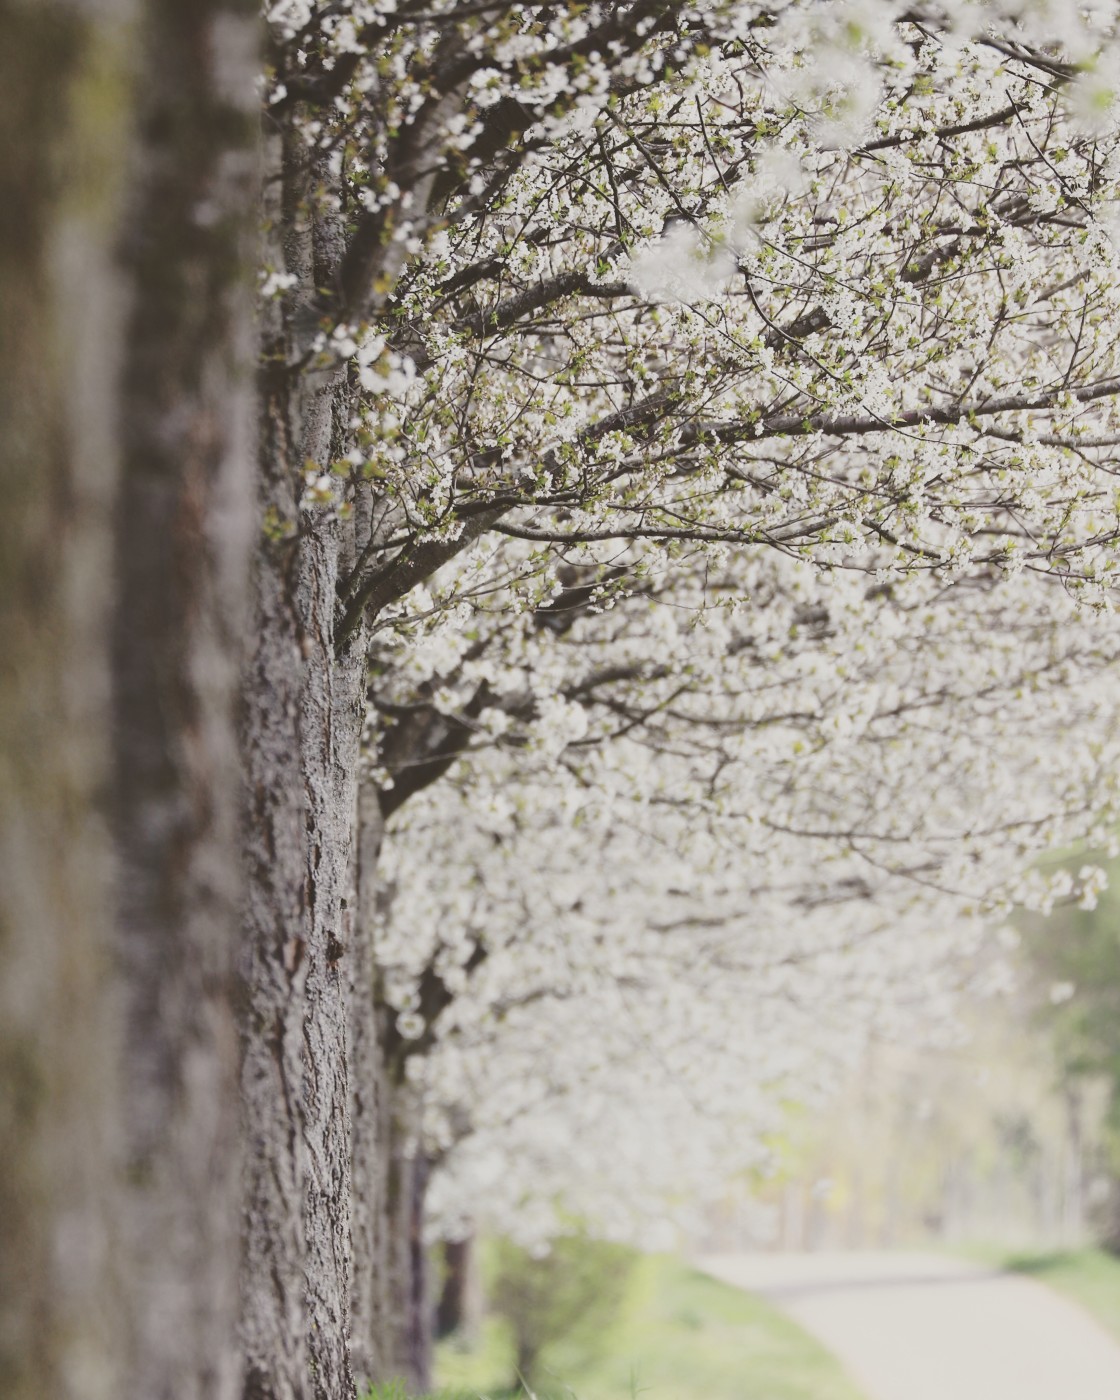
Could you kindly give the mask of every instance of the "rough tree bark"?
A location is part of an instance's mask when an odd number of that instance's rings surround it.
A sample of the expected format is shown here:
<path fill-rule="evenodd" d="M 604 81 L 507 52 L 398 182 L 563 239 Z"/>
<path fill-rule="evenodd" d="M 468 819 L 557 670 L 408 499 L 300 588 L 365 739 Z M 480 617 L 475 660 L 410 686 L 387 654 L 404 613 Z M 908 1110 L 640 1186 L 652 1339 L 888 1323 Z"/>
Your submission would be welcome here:
<path fill-rule="evenodd" d="M 0 1393 L 8 1400 L 116 1400 L 123 1317 L 112 1267 L 108 1210 L 115 1164 L 116 1046 L 109 963 L 112 922 L 108 839 L 99 807 L 109 768 L 108 648 L 111 511 L 119 460 L 112 403 L 120 330 L 112 255 L 123 191 L 113 163 L 126 134 L 128 111 L 127 4 L 0 3 L 0 123 L 7 135 L 0 149 L 0 456 L 0 658 Z"/>
<path fill-rule="evenodd" d="M 344 310 L 353 322 L 384 308 L 406 255 L 391 238 L 364 247 L 356 275 L 354 245 L 345 243 L 345 209 L 327 158 L 313 155 L 292 108 L 265 117 L 265 267 L 294 279 L 294 285 L 262 308 L 259 386 L 263 541 L 257 559 L 254 650 L 247 672 L 244 747 L 248 787 L 246 819 L 250 874 L 244 983 L 242 1088 L 248 1138 L 242 1330 L 247 1361 L 246 1400 L 287 1400 L 308 1394 L 338 1400 L 352 1394 L 352 1080 L 354 840 L 360 743 L 365 716 L 369 624 L 379 609 L 402 596 L 475 536 L 469 529 L 451 544 L 422 548 L 354 587 L 343 606 L 339 589 L 372 543 L 371 485 L 345 521 L 300 505 L 307 472 L 323 473 L 353 448 L 353 387 L 346 365 L 320 365 L 310 346 L 317 331 Z M 424 207 L 436 170 L 416 183 L 416 205 Z M 372 1131 L 381 1114 L 371 1107 L 361 1127 Z"/>
<path fill-rule="evenodd" d="M 246 1239 L 242 1324 L 248 1369 L 244 1394 L 252 1400 L 293 1400 L 310 1394 L 340 1400 L 354 1392 L 350 1361 L 350 1088 L 347 1044 L 352 951 L 349 947 L 353 831 L 365 688 L 364 629 L 358 626 L 345 647 L 336 646 L 337 580 L 352 551 L 353 524 L 316 518 L 299 507 L 306 462 L 325 467 L 349 449 L 351 394 L 344 367 L 321 371 L 293 367 L 305 348 L 318 288 L 331 283 L 339 257 L 338 214 L 317 202 L 317 170 L 299 134 L 283 128 L 266 134 L 266 264 L 299 278 L 292 296 L 264 308 L 260 381 L 262 505 L 265 537 L 257 564 L 255 649 L 248 673 L 245 739 L 249 786 L 247 819 L 250 871 L 243 1032 L 243 1090 L 248 1136 Z"/>
<path fill-rule="evenodd" d="M 131 1333 L 123 1394 L 138 1400 L 228 1400 L 237 1389 L 236 1314 L 240 1185 L 237 1042 L 232 991 L 241 912 L 240 809 L 235 702 L 246 618 L 254 477 L 252 274 L 256 240 L 258 23 L 255 0 L 146 0 L 140 25 L 134 148 L 121 258 L 128 309 L 120 401 L 122 469 L 117 517 L 113 657 L 115 754 L 112 805 L 119 872 L 118 956 L 123 993 L 125 1197 L 122 1210 L 123 1266 Z"/>

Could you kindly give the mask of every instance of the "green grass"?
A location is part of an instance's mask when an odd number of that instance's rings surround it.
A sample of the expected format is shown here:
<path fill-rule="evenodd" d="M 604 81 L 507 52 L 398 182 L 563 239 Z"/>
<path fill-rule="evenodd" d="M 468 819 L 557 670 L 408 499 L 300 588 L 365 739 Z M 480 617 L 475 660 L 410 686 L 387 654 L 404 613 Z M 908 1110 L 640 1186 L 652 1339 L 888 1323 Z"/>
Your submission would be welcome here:
<path fill-rule="evenodd" d="M 488 1315 L 484 1320 L 477 1336 L 468 1349 L 457 1337 L 436 1345 L 435 1376 L 441 1394 L 497 1396 L 507 1394 L 512 1370 L 512 1347 L 507 1329 L 500 1319 Z"/>
<path fill-rule="evenodd" d="M 1103 1327 L 1120 1341 L 1120 1259 L 1100 1249 L 1091 1248 L 1047 1253 L 1010 1253 L 996 1249 L 978 1248 L 968 1252 L 973 1258 L 1038 1280 L 1053 1288 L 1088 1311 Z"/>
<path fill-rule="evenodd" d="M 562 1400 L 757 1400 L 864 1400 L 836 1360 L 807 1334 L 764 1301 L 700 1274 L 675 1256 L 648 1255 L 637 1260 L 620 1314 L 593 1356 L 584 1347 L 555 1344 L 545 1352 L 545 1369 L 556 1381 L 548 1390 Z M 476 1347 L 469 1352 L 444 1343 L 437 1352 L 437 1381 L 442 1390 L 495 1397 L 507 1393 L 512 1369 L 509 1339 L 498 1320 L 489 1318 Z"/>

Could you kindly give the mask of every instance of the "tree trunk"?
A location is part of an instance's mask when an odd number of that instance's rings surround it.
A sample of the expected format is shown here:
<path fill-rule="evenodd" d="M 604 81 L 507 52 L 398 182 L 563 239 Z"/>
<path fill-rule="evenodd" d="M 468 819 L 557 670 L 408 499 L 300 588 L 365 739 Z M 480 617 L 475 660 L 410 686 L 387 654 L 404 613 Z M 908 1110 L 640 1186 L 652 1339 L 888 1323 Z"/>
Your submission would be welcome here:
<path fill-rule="evenodd" d="M 141 32 L 136 141 L 122 261 L 129 301 L 121 398 L 122 479 L 116 524 L 117 603 L 114 612 L 114 828 L 119 859 L 119 963 L 123 981 L 125 1146 L 124 1265 L 132 1330 L 124 1394 L 139 1400 L 227 1400 L 238 1388 L 235 1325 L 239 1254 L 238 1060 L 231 991 L 243 896 L 238 831 L 240 805 L 235 699 L 246 616 L 253 479 L 252 274 L 257 190 L 256 18 L 254 0 L 147 0 Z"/>
<path fill-rule="evenodd" d="M 247 0 L 131 5 L 105 0 L 92 4 L 0 4 L 5 43 L 0 88 L 11 139 L 0 154 L 0 417 L 5 425 L 0 562 L 0 997 L 0 1154 L 0 1391 L 7 1397 L 224 1397 L 232 1393 L 234 1353 L 231 1320 L 237 1276 L 236 1065 L 230 1006 L 231 955 L 237 928 L 236 765 L 233 717 L 236 652 L 247 550 L 249 301 L 244 283 L 253 209 L 254 24 Z"/>
<path fill-rule="evenodd" d="M 474 1239 L 469 1235 L 459 1239 L 446 1241 L 443 1247 L 443 1260 L 444 1270 L 436 1312 L 435 1336 L 442 1339 L 455 1333 L 471 1334 L 476 1326 Z"/>
<path fill-rule="evenodd" d="M 352 1014 L 354 1214 L 353 1353 L 358 1380 L 365 1385 L 401 1377 L 413 1395 L 430 1391 L 433 1312 L 424 1239 L 424 1211 L 430 1163 L 422 1151 L 415 1119 L 415 1105 L 405 1077 L 401 1041 L 394 1031 L 395 1013 L 380 996 L 376 962 L 375 932 L 393 891 L 386 889 L 377 866 L 385 827 L 376 787 L 363 781 L 358 797 L 357 898 L 354 923 L 355 987 Z"/>
<path fill-rule="evenodd" d="M 382 1148 L 387 1157 L 386 1191 L 383 1227 L 385 1232 L 384 1265 L 391 1306 L 387 1317 L 388 1333 L 382 1344 L 389 1358 L 389 1374 L 403 1378 L 412 1394 L 424 1394 L 432 1389 L 432 1348 L 434 1311 L 424 1233 L 426 1197 L 431 1165 L 411 1129 L 408 1095 L 399 1084 L 394 1092 L 397 1099 L 388 1141 Z"/>
<path fill-rule="evenodd" d="M 116 1020 L 110 992 L 111 861 L 99 805 L 109 770 L 108 630 L 111 601 L 111 513 L 118 468 L 113 382 L 120 349 L 119 296 L 111 259 L 123 193 L 115 162 L 128 130 L 127 6 L 0 2 L 0 121 L 7 136 L 0 148 L 0 472 L 0 1021 L 0 1393 L 8 1400 L 117 1400 L 123 1322 L 108 1230 L 116 1145 Z"/>
<path fill-rule="evenodd" d="M 323 469 L 348 450 L 352 407 L 345 369 L 288 369 L 317 287 L 329 284 L 336 255 L 331 214 L 316 213 L 315 178 L 299 134 L 277 132 L 266 140 L 266 264 L 297 276 L 299 290 L 284 304 L 264 308 L 261 385 L 261 470 L 264 537 L 257 568 L 255 650 L 248 670 L 245 732 L 250 870 L 243 1032 L 243 1088 L 249 1147 L 242 1326 L 248 1366 L 245 1394 L 251 1400 L 290 1400 L 310 1394 L 336 1400 L 354 1393 L 349 1356 L 351 1259 L 349 1028 L 352 954 L 349 930 L 358 757 L 365 703 L 365 631 L 359 627 L 340 656 L 335 652 L 336 590 L 340 567 L 352 554 L 351 527 L 300 508 L 306 462 Z"/>
<path fill-rule="evenodd" d="M 375 1002 L 374 932 L 385 891 L 378 869 L 384 826 L 376 791 L 370 782 L 362 782 L 358 794 L 358 827 L 352 968 L 353 994 L 351 1015 L 353 1212 L 352 1361 L 359 1386 L 368 1386 L 391 1375 L 391 1308 L 384 1246 L 387 1239 L 384 1216 L 387 1185 L 387 1091 L 380 1030 Z"/>
<path fill-rule="evenodd" d="M 345 521 L 301 504 L 306 477 L 327 473 L 354 446 L 354 392 L 347 368 L 320 357 L 314 340 L 341 305 L 352 322 L 383 312 L 409 254 L 402 240 L 386 237 L 344 246 L 349 210 L 329 153 L 313 152 L 295 109 L 281 104 L 266 117 L 264 267 L 293 282 L 262 308 L 260 389 L 263 538 L 257 569 L 254 648 L 246 683 L 247 843 L 250 857 L 242 1080 L 249 1144 L 242 1324 L 248 1363 L 245 1400 L 287 1400 L 308 1393 L 335 1400 L 353 1393 L 351 1289 L 358 1286 L 363 1319 L 392 1304 L 376 1279 L 366 1199 L 358 1200 L 361 1268 L 352 1268 L 352 1036 L 357 1035 L 352 1004 L 355 985 L 369 997 L 369 950 L 353 947 L 354 848 L 359 750 L 365 715 L 369 619 L 471 543 L 491 518 L 480 514 L 451 542 L 428 542 L 377 570 L 370 486 L 361 488 Z M 377 1158 L 387 1109 L 373 1101 L 377 1074 L 356 1091 L 361 1107 L 356 1143 Z M 366 1374 L 386 1358 L 376 1324 L 364 1322 L 353 1352 Z M 425 209 L 441 166 L 435 161 L 410 190 L 415 210 Z M 359 540 L 366 569 L 340 610 L 339 587 L 356 564 Z M 431 114 L 431 129 L 440 133 L 458 98 L 452 95 Z M 353 1052 L 369 1061 L 371 1041 L 364 1038 Z M 394 514 L 388 510 L 377 528 L 391 534 Z"/>

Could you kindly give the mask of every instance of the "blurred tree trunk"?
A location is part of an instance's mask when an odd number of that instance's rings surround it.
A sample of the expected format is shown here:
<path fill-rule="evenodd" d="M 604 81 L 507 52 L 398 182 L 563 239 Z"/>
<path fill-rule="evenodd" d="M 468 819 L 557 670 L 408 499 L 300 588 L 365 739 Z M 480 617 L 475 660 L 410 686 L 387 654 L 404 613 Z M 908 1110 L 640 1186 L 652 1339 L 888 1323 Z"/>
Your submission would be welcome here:
<path fill-rule="evenodd" d="M 390 1144 L 388 1206 L 390 1237 L 390 1281 L 400 1301 L 396 1326 L 396 1373 L 403 1375 L 414 1393 L 423 1394 L 432 1389 L 432 1353 L 434 1312 L 424 1234 L 427 1189 L 431 1170 L 431 1161 L 408 1135 L 401 1133 Z"/>
<path fill-rule="evenodd" d="M 384 828 L 377 789 L 369 782 L 362 783 L 358 799 L 357 888 L 352 1016 L 354 1223 L 353 1289 L 353 1356 L 358 1379 L 364 1384 L 402 1376 L 413 1394 L 431 1389 L 431 1350 L 433 1321 L 424 1236 L 424 1214 L 430 1162 L 419 1149 L 414 1101 L 407 1084 L 402 1043 L 395 1030 L 395 1011 L 381 998 L 375 962 L 375 933 L 386 901 L 391 898 L 377 868 Z"/>
<path fill-rule="evenodd" d="M 436 1311 L 435 1336 L 442 1338 L 457 1332 L 470 1333 L 475 1326 L 474 1240 L 471 1235 L 460 1239 L 446 1241 L 443 1247 L 444 1272 Z"/>
<path fill-rule="evenodd" d="M 227 1400 L 237 1389 L 236 1333 L 240 1208 L 237 1044 L 232 988 L 243 898 L 238 834 L 241 799 L 235 705 L 247 611 L 254 471 L 252 281 L 257 213 L 257 22 L 255 0 L 144 0 L 136 91 L 136 136 L 121 256 L 129 313 L 125 332 L 120 421 L 123 469 L 116 522 L 116 601 L 113 630 L 115 754 L 112 806 L 119 861 L 119 956 L 123 985 L 126 1202 L 124 1252 L 133 1331 L 125 1394 L 138 1400 Z"/>
<path fill-rule="evenodd" d="M 433 1313 L 424 1240 L 424 1214 L 431 1163 L 420 1149 L 416 1107 L 405 1073 L 407 1045 L 395 1030 L 396 1014 L 382 997 L 375 961 L 375 934 L 391 896 L 377 866 L 385 827 L 376 786 L 364 781 L 359 789 L 352 1013 L 354 1225 L 353 1288 L 353 1352 L 356 1374 L 363 1385 L 400 1376 L 416 1395 L 430 1390 Z"/>
<path fill-rule="evenodd" d="M 0 1394 L 9 1400 L 108 1400 L 117 1397 L 123 1321 L 111 1259 L 107 1205 L 112 1192 L 118 1095 L 109 955 L 112 926 L 109 845 L 99 805 L 110 767 L 108 649 L 112 504 L 118 467 L 112 383 L 120 344 L 119 297 L 111 260 L 122 196 L 116 165 L 129 113 L 126 7 L 23 4 L 0 2 L 0 106 L 6 138 L 0 148 L 0 476 L 0 1052 Z"/>
<path fill-rule="evenodd" d="M 424 1213 L 430 1161 L 417 1147 L 409 1113 L 409 1098 L 383 1062 L 378 1072 L 375 1093 L 368 1097 L 376 1103 L 376 1119 L 365 1143 L 358 1143 L 354 1163 L 356 1201 L 362 1202 L 356 1218 L 365 1226 L 354 1235 L 354 1356 L 359 1379 L 367 1383 L 402 1377 L 412 1395 L 430 1391 L 433 1318 L 424 1235 Z"/>
<path fill-rule="evenodd" d="M 432 1389 L 432 1359 L 434 1312 L 427 1252 L 424 1237 L 426 1197 L 432 1163 L 418 1145 L 411 1117 L 409 1096 L 390 1074 L 382 1079 L 383 1111 L 381 1117 L 382 1137 L 376 1165 L 381 1192 L 376 1215 L 376 1252 L 371 1273 L 383 1301 L 375 1317 L 375 1332 L 370 1350 L 380 1359 L 379 1379 L 402 1377 L 411 1394 L 425 1394 Z"/>
<path fill-rule="evenodd" d="M 234 1382 L 233 1297 L 237 1276 L 236 1076 L 229 998 L 238 901 L 234 687 L 247 547 L 249 302 L 244 283 L 253 207 L 255 28 L 246 0 L 18 3 L 1 3 L 0 101 L 9 136 L 0 152 L 0 419 L 5 423 L 0 558 L 0 1392 L 9 1400 L 229 1396 Z"/>
<path fill-rule="evenodd" d="M 368 1385 L 392 1375 L 392 1320 L 394 1308 L 389 1286 L 386 1252 L 388 1237 L 386 1203 L 388 1160 L 381 1147 L 388 1139 L 389 1092 L 382 1053 L 383 1029 L 375 999 L 374 935 L 382 903 L 389 896 L 377 870 L 384 828 L 376 789 L 366 781 L 359 788 L 353 980 L 351 1011 L 353 1213 L 352 1358 L 358 1384 Z"/>

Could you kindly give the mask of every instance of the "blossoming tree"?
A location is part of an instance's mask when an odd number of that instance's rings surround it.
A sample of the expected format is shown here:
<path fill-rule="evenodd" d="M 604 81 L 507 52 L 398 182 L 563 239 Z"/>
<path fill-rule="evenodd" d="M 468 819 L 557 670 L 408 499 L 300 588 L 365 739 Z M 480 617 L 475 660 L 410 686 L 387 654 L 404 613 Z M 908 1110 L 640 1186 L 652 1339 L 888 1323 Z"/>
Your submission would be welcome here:
<path fill-rule="evenodd" d="M 388 1056 L 429 1086 L 430 1139 L 450 1139 L 456 1112 L 533 1164 L 531 1107 L 503 1138 L 498 1100 L 510 1067 L 561 1043 L 555 1079 L 576 1114 L 668 1059 L 687 1090 L 686 1049 L 745 1003 L 764 1021 L 779 992 L 821 1007 L 852 979 L 879 1003 L 946 915 L 1011 899 L 1022 864 L 1048 839 L 1110 819 L 1110 583 L 1114 572 L 1117 255 L 1108 211 L 1118 180 L 1108 14 L 1079 7 L 851 4 L 354 4 L 270 9 L 261 433 L 266 512 L 247 732 L 252 869 L 243 1086 L 251 1140 L 244 1329 L 251 1397 L 348 1393 L 353 1355 L 371 1375 L 392 1365 L 392 1320 L 371 1282 L 411 1218 L 386 1176 Z M 803 1074 L 795 1023 L 774 1012 L 770 1034 L 746 1032 L 730 1049 L 765 1115 L 762 1090 Z M 610 1029 L 634 980 L 634 1020 L 654 1057 L 621 1056 Z M 569 815 L 578 807 L 603 850 L 595 871 Z M 596 1068 L 625 1063 L 614 1091 Z M 858 978 L 833 975 L 852 948 Z M 379 867 L 384 819 L 398 828 Z"/>

